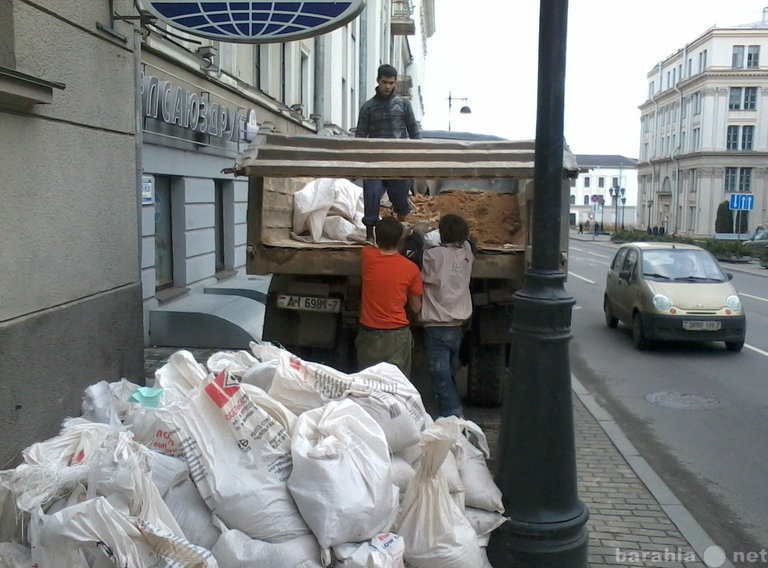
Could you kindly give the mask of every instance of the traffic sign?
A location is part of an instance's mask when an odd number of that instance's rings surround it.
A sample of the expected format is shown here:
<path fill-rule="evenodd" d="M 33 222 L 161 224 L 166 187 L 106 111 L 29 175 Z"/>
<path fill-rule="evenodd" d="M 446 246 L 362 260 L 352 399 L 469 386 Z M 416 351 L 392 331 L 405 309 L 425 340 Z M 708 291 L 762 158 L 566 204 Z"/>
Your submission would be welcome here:
<path fill-rule="evenodd" d="M 730 195 L 729 204 L 729 210 L 747 210 L 749 211 L 754 209 L 754 195 L 745 193 L 734 193 Z"/>

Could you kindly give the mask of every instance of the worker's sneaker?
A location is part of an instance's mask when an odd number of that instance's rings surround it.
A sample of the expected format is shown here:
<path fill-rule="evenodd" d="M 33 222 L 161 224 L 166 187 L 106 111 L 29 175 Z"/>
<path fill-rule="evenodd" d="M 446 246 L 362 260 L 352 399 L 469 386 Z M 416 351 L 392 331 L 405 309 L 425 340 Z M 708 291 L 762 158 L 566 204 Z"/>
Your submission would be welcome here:
<path fill-rule="evenodd" d="M 376 245 L 374 231 L 373 227 L 366 227 L 366 240 L 365 238 L 366 243 L 371 243 L 369 244 Z"/>

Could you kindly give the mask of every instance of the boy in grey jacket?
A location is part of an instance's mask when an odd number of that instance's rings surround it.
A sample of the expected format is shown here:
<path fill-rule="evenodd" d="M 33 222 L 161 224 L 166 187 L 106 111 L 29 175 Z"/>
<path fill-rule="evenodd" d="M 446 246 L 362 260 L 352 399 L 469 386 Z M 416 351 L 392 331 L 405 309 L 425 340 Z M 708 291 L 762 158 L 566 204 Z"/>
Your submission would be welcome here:
<path fill-rule="evenodd" d="M 469 232 L 468 224 L 460 215 L 446 213 L 439 222 L 440 245 L 424 250 L 422 272 L 424 291 L 421 311 L 419 317 L 424 327 L 424 340 L 426 357 L 431 380 L 432 391 L 437 400 L 440 416 L 463 416 L 463 409 L 456 382 L 456 375 L 459 364 L 459 351 L 462 339 L 464 323 L 472 316 L 472 304 L 469 286 L 475 256 L 468 240 Z"/>

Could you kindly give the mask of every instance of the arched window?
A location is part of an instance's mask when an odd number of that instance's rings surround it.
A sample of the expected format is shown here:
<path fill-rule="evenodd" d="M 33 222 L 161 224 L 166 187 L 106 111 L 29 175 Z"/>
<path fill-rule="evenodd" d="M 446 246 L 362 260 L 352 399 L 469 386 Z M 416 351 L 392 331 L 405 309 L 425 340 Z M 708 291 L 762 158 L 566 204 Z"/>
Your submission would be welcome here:
<path fill-rule="evenodd" d="M 570 203 L 571 205 L 575 205 L 576 201 L 576 196 L 573 194 L 571 194 L 570 197 Z"/>
<path fill-rule="evenodd" d="M 585 195 L 583 200 L 583 204 L 585 205 L 589 205 L 590 203 L 590 197 L 589 195 Z"/>

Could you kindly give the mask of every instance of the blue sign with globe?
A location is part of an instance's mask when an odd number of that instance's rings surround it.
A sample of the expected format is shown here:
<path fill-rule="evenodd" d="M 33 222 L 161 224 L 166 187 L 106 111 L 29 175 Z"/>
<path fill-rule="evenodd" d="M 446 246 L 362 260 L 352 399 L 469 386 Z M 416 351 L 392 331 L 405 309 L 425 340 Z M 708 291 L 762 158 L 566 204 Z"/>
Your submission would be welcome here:
<path fill-rule="evenodd" d="M 143 2 L 153 14 L 169 25 L 193 35 L 226 42 L 259 43 L 276 43 L 316 36 L 333 30 L 349 22 L 361 12 L 365 5 L 365 0 L 330 1 L 326 0 L 307 0 L 296 2 L 209 1 L 147 0 Z"/>

